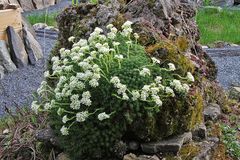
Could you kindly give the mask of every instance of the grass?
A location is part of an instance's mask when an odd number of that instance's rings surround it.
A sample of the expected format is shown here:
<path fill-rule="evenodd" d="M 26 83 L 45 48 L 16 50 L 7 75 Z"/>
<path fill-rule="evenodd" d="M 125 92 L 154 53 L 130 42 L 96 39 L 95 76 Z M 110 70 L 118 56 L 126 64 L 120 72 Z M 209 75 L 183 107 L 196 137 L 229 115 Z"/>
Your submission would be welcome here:
<path fill-rule="evenodd" d="M 196 18 L 201 34 L 201 36 L 200 43 L 204 45 L 210 44 L 216 41 L 222 41 L 229 42 L 237 44 L 240 44 L 240 15 L 240 10 L 230 10 L 224 9 L 220 10 L 215 8 L 207 8 L 203 9 L 200 9 L 197 14 Z"/>
<path fill-rule="evenodd" d="M 45 14 L 34 14 L 27 16 L 28 21 L 33 25 L 33 24 L 40 23 L 45 23 L 49 26 L 54 26 L 56 27 L 57 25 L 56 18 L 58 14 L 59 13 L 49 13 L 51 14 L 47 14 L 45 17 Z"/>

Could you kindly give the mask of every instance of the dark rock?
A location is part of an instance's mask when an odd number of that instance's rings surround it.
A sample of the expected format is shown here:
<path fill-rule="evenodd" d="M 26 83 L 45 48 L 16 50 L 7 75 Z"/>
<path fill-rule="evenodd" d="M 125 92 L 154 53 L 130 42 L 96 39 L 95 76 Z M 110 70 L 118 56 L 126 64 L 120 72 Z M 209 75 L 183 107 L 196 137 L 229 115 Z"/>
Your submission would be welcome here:
<path fill-rule="evenodd" d="M 204 118 L 206 121 L 209 120 L 217 120 L 218 118 L 221 114 L 221 109 L 219 105 L 217 104 L 212 103 L 208 105 L 204 110 Z"/>
<path fill-rule="evenodd" d="M 7 32 L 8 40 L 10 49 L 10 53 L 12 61 L 13 61 L 18 68 L 21 68 L 27 65 L 28 63 L 28 58 L 27 54 L 25 50 L 25 47 L 22 40 L 19 35 L 15 32 L 14 28 L 10 26 L 8 26 L 6 30 Z"/>
<path fill-rule="evenodd" d="M 4 8 L 4 4 L 0 4 L 0 10 L 3 10 Z"/>
<path fill-rule="evenodd" d="M 23 30 L 23 38 L 25 46 L 26 51 L 27 51 L 30 64 L 35 65 L 36 61 L 42 58 L 43 56 L 43 55 L 41 47 L 37 41 L 31 33 L 31 32 L 28 31 L 27 28 L 24 27 Z"/>
<path fill-rule="evenodd" d="M 53 145 L 57 147 L 59 147 L 59 143 L 53 132 L 54 131 L 50 128 L 46 128 L 48 129 L 44 129 L 36 131 L 36 135 L 35 136 L 37 140 L 43 142 L 47 143 L 51 143 Z"/>
<path fill-rule="evenodd" d="M 167 140 L 159 141 L 161 142 L 156 142 L 141 144 L 142 151 L 145 153 L 149 154 L 160 153 L 158 152 L 165 153 L 170 153 L 177 154 L 181 148 L 183 144 L 184 144 L 192 140 L 192 133 L 190 132 L 177 136 Z"/>
<path fill-rule="evenodd" d="M 197 126 L 196 126 L 194 130 L 192 131 L 193 139 L 195 140 L 199 140 L 206 139 L 207 135 L 207 130 L 205 124 L 201 124 Z"/>
<path fill-rule="evenodd" d="M 9 4 L 7 5 L 6 5 L 4 9 L 17 9 L 21 7 L 17 4 Z"/>
<path fill-rule="evenodd" d="M 12 72 L 16 70 L 17 69 L 15 65 L 12 61 L 10 55 L 5 41 L 1 40 L 0 41 L 0 64 L 3 65 L 3 66 L 7 72 Z"/>
<path fill-rule="evenodd" d="M 128 143 L 128 150 L 135 151 L 139 149 L 140 148 L 140 144 L 138 142 L 132 141 Z"/>
<path fill-rule="evenodd" d="M 122 141 L 120 141 L 116 143 L 113 147 L 115 156 L 121 159 L 122 159 L 127 152 L 127 144 Z"/>

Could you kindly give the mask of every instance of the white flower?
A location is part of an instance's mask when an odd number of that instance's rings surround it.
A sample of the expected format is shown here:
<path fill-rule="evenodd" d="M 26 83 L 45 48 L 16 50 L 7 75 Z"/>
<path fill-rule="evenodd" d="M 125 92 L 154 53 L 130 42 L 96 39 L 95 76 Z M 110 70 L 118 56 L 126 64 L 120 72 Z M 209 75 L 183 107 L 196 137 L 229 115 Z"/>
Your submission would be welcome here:
<path fill-rule="evenodd" d="M 88 117 L 89 115 L 88 111 L 82 111 L 84 112 L 80 112 L 76 114 L 76 121 L 80 122 L 84 122 Z"/>
<path fill-rule="evenodd" d="M 159 84 L 161 83 L 162 77 L 161 76 L 157 76 L 155 79 L 155 82 Z"/>
<path fill-rule="evenodd" d="M 115 76 L 111 78 L 110 83 L 114 84 L 115 85 L 119 83 L 120 83 L 120 79 L 116 76 Z"/>
<path fill-rule="evenodd" d="M 153 62 L 153 63 L 158 64 L 160 64 L 160 60 L 156 59 L 158 58 L 153 57 L 151 58 Z"/>
<path fill-rule="evenodd" d="M 161 105 L 162 107 L 162 101 L 161 101 L 159 96 L 154 95 L 153 97 L 152 97 L 156 104 L 156 105 L 160 107 Z"/>
<path fill-rule="evenodd" d="M 152 95 L 157 95 L 159 92 L 160 91 L 158 87 L 153 87 L 149 90 L 151 90 Z"/>
<path fill-rule="evenodd" d="M 79 45 L 79 46 L 83 47 L 88 46 L 88 41 L 85 39 L 80 39 L 78 43 Z"/>
<path fill-rule="evenodd" d="M 72 95 L 70 99 L 71 101 L 70 107 L 75 110 L 81 109 L 80 108 L 81 101 L 80 103 L 79 99 L 79 95 L 75 95 L 77 94 L 73 95 Z"/>
<path fill-rule="evenodd" d="M 128 28 L 130 28 L 133 23 L 130 21 L 126 21 L 122 26 L 123 29 Z"/>
<path fill-rule="evenodd" d="M 97 80 L 95 79 L 93 79 L 89 81 L 89 84 L 90 86 L 95 88 L 95 87 L 99 86 L 99 84 Z"/>
<path fill-rule="evenodd" d="M 125 93 L 123 93 L 123 95 L 122 99 L 125 100 L 129 100 L 129 98 L 127 94 Z"/>
<path fill-rule="evenodd" d="M 132 43 L 132 41 L 127 41 L 126 43 L 127 45 L 131 45 Z"/>
<path fill-rule="evenodd" d="M 116 55 L 113 57 L 119 60 L 122 60 L 123 59 L 123 55 L 119 54 L 121 55 Z"/>
<path fill-rule="evenodd" d="M 120 83 L 119 83 L 114 87 L 118 88 L 118 89 L 117 93 L 120 94 L 124 94 L 126 92 L 127 88 L 127 86 Z"/>
<path fill-rule="evenodd" d="M 135 101 L 139 98 L 140 98 L 141 95 L 140 95 L 139 91 L 132 91 L 132 97 L 133 95 L 132 100 Z"/>
<path fill-rule="evenodd" d="M 37 101 L 33 101 L 31 107 L 32 110 L 37 114 L 38 114 L 38 111 L 40 107 L 41 106 L 37 104 Z"/>
<path fill-rule="evenodd" d="M 62 121 L 64 124 L 68 122 L 66 121 L 70 121 L 69 120 L 67 116 L 66 114 L 62 119 Z"/>
<path fill-rule="evenodd" d="M 105 27 L 108 29 L 110 29 L 114 27 L 113 24 L 109 24 Z"/>
<path fill-rule="evenodd" d="M 83 92 L 82 96 L 81 103 L 87 106 L 91 106 L 92 102 L 90 99 L 91 97 L 91 95 L 89 91 L 85 91 L 87 92 Z"/>
<path fill-rule="evenodd" d="M 142 91 L 141 94 L 141 99 L 142 101 L 146 101 L 149 95 L 148 92 L 144 91 Z"/>
<path fill-rule="evenodd" d="M 97 27 L 96 27 L 94 31 L 95 33 L 99 34 L 103 32 L 103 30 L 101 28 Z"/>
<path fill-rule="evenodd" d="M 144 77 L 147 75 L 149 75 L 150 77 L 151 73 L 150 70 L 147 68 L 143 68 L 140 72 L 139 74 Z"/>
<path fill-rule="evenodd" d="M 46 78 L 50 76 L 50 75 L 49 71 L 45 71 L 44 74 L 45 79 Z"/>
<path fill-rule="evenodd" d="M 62 134 L 62 135 L 67 136 L 65 135 L 69 135 L 69 131 L 67 127 L 63 126 L 62 127 L 60 130 Z"/>
<path fill-rule="evenodd" d="M 110 39 L 114 39 L 116 36 L 116 34 L 111 32 L 107 34 L 107 37 Z"/>
<path fill-rule="evenodd" d="M 115 42 L 114 40 L 113 45 L 114 46 L 119 46 L 121 44 L 119 42 Z"/>
<path fill-rule="evenodd" d="M 187 84 L 184 84 L 182 85 L 185 92 L 185 93 L 189 93 L 188 92 L 190 88 Z"/>
<path fill-rule="evenodd" d="M 132 34 L 134 35 L 134 37 L 136 40 L 140 38 L 140 36 L 136 33 Z"/>
<path fill-rule="evenodd" d="M 113 27 L 112 29 L 111 27 L 111 32 L 116 34 L 118 32 L 117 28 Z"/>
<path fill-rule="evenodd" d="M 170 63 L 168 64 L 169 68 L 170 71 L 175 71 L 176 69 L 174 64 L 173 63 Z"/>
<path fill-rule="evenodd" d="M 75 39 L 75 37 L 73 36 L 69 37 L 68 40 L 69 42 L 73 42 Z"/>
<path fill-rule="evenodd" d="M 173 97 L 175 96 L 175 94 L 173 90 L 174 89 L 169 88 L 171 87 L 166 87 L 165 90 L 165 92 Z"/>
<path fill-rule="evenodd" d="M 192 82 L 196 81 L 195 80 L 193 76 L 190 72 L 187 72 L 187 77 L 188 81 Z"/>
<path fill-rule="evenodd" d="M 44 109 L 47 110 L 51 109 L 52 107 L 50 103 L 46 103 L 44 106 Z"/>
<path fill-rule="evenodd" d="M 150 85 L 144 85 L 142 89 L 143 91 L 148 92 L 150 91 Z"/>
<path fill-rule="evenodd" d="M 59 57 L 57 56 L 55 56 L 51 58 L 51 60 L 52 62 L 59 61 Z"/>
<path fill-rule="evenodd" d="M 109 119 L 110 117 L 110 115 L 109 115 L 104 112 L 102 114 L 101 112 L 98 116 L 98 118 L 101 122 L 102 121 L 106 119 Z"/>

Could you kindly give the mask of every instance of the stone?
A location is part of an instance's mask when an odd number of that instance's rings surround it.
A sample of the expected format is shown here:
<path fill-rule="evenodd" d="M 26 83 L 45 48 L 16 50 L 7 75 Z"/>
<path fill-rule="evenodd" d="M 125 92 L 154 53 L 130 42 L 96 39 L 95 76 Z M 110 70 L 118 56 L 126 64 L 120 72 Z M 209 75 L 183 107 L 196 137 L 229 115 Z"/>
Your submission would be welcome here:
<path fill-rule="evenodd" d="M 23 27 L 27 30 L 35 37 L 36 37 L 36 35 L 35 31 L 33 27 L 29 22 L 23 15 L 22 18 L 22 23 Z"/>
<path fill-rule="evenodd" d="M 230 88 L 229 93 L 229 98 L 239 101 L 240 101 L 240 86 L 234 86 Z"/>
<path fill-rule="evenodd" d="M 124 160 L 161 160 L 155 155 L 151 156 L 145 155 L 141 155 L 137 157 L 135 154 L 130 153 L 130 154 L 125 155 L 123 159 Z"/>
<path fill-rule="evenodd" d="M 3 66 L 7 72 L 12 72 L 16 70 L 17 70 L 16 66 L 11 59 L 10 54 L 7 47 L 6 42 L 2 40 L 0 40 L 0 64 L 3 65 Z"/>
<path fill-rule="evenodd" d="M 4 9 L 15 9 L 13 10 L 20 8 L 19 4 L 9 4 L 7 5 L 6 5 Z"/>
<path fill-rule="evenodd" d="M 5 74 L 4 73 L 4 67 L 0 65 L 0 79 L 3 79 Z"/>
<path fill-rule="evenodd" d="M 234 5 L 234 0 L 211 0 L 211 4 L 215 6 L 228 7 L 230 7 Z"/>
<path fill-rule="evenodd" d="M 35 9 L 34 5 L 32 1 L 33 0 L 28 1 L 30 0 L 20 0 L 19 2 L 24 10 L 25 11 L 30 11 Z"/>
<path fill-rule="evenodd" d="M 11 58 L 15 65 L 19 68 L 21 68 L 27 65 L 28 63 L 28 56 L 25 50 L 25 47 L 22 40 L 19 35 L 15 32 L 14 28 L 10 26 L 8 26 L 6 30 L 7 31 L 8 43 L 9 45 Z"/>
<path fill-rule="evenodd" d="M 136 151 L 137 150 L 140 148 L 140 144 L 138 142 L 132 141 L 128 143 L 128 150 Z"/>
<path fill-rule="evenodd" d="M 57 138 L 55 136 L 52 129 L 48 127 L 49 128 L 38 130 L 37 129 L 36 134 L 35 136 L 38 141 L 47 143 L 51 143 L 53 145 L 61 148 L 59 144 L 59 142 Z"/>
<path fill-rule="evenodd" d="M 204 118 L 206 121 L 209 120 L 213 120 L 213 121 L 218 119 L 221 114 L 221 109 L 219 105 L 217 104 L 212 103 L 210 104 L 205 108 L 204 109 Z"/>
<path fill-rule="evenodd" d="M 44 29 L 48 26 L 46 23 L 37 23 L 33 25 L 33 29 L 35 30 L 39 30 Z"/>
<path fill-rule="evenodd" d="M 148 154 L 163 153 L 170 153 L 177 154 L 181 148 L 183 144 L 184 144 L 192 140 L 192 133 L 190 132 L 186 132 L 188 133 L 185 133 L 169 139 L 160 141 L 161 142 L 154 142 L 141 144 L 141 148 L 143 152 Z"/>
<path fill-rule="evenodd" d="M 57 155 L 56 160 L 70 160 L 69 155 L 66 154 L 62 152 L 63 153 L 58 154 L 58 157 Z"/>
<path fill-rule="evenodd" d="M 200 140 L 208 138 L 207 137 L 207 130 L 205 124 L 201 123 L 203 124 L 200 124 L 197 126 L 195 128 L 192 132 L 193 138 L 195 140 Z"/>
<path fill-rule="evenodd" d="M 32 32 L 29 32 L 24 26 L 23 31 L 23 38 L 25 46 L 25 48 L 27 52 L 29 59 L 30 64 L 34 65 L 36 62 L 38 60 L 42 58 L 43 58 L 43 53 L 40 45 L 31 33 Z"/>

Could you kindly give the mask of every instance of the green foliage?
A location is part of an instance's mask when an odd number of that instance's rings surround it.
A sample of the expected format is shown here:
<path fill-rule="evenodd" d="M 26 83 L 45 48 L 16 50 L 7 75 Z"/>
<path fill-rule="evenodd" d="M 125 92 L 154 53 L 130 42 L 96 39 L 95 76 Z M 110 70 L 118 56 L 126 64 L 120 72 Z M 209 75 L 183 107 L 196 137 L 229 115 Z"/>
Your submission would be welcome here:
<path fill-rule="evenodd" d="M 33 25 L 37 23 L 45 23 L 49 26 L 55 26 L 55 27 L 57 26 L 56 19 L 58 13 L 51 13 L 49 14 L 32 14 L 27 16 L 28 21 Z"/>
<path fill-rule="evenodd" d="M 184 108 L 186 104 L 184 100 L 188 94 L 189 88 L 188 83 L 194 81 L 194 77 L 189 72 L 181 76 L 175 73 L 175 66 L 170 63 L 161 63 L 158 59 L 149 57 L 145 52 L 145 48 L 137 43 L 138 35 L 134 33 L 135 41 L 131 40 L 130 35 L 132 29 L 130 28 L 131 22 L 127 21 L 123 26 L 123 32 L 117 32 L 117 29 L 111 25 L 107 26 L 111 31 L 106 36 L 101 34 L 102 30 L 98 28 L 91 34 L 88 40 L 75 41 L 75 37 L 70 37 L 68 41 L 73 42 L 73 46 L 72 50 L 60 49 L 60 57 L 52 57 L 52 72 L 46 71 L 44 76 L 48 79 L 54 79 L 56 84 L 50 85 L 43 82 L 38 92 L 42 100 L 39 105 L 35 101 L 32 106 L 35 111 L 44 110 L 49 113 L 49 121 L 59 138 L 61 144 L 73 159 L 83 159 L 87 160 L 100 159 L 110 159 L 115 156 L 114 152 L 120 148 L 113 147 L 126 137 L 129 138 L 128 134 L 134 127 L 135 122 L 139 120 L 143 120 L 141 126 L 146 131 L 151 141 L 161 135 L 170 135 L 178 132 L 178 125 L 185 129 L 187 128 L 187 124 L 181 124 L 183 119 L 176 119 L 174 125 L 170 127 L 172 129 L 161 130 L 159 126 L 157 131 L 153 128 L 150 133 L 147 129 L 161 121 L 161 116 L 157 113 L 161 113 L 162 107 L 167 101 L 180 102 L 181 112 L 177 114 L 181 117 L 188 110 Z M 175 108 L 173 103 L 173 107 L 165 109 L 172 118 L 177 115 L 173 115 Z M 139 140 L 143 141 L 147 141 L 145 137 L 138 136 Z M 169 124 L 167 116 L 162 123 Z M 93 86 L 90 81 L 98 79 Z M 83 77 L 88 75 L 91 73 L 89 78 L 85 79 Z M 83 96 L 87 91 L 90 96 Z M 93 79 L 93 75 L 101 76 Z M 78 86 L 82 83 L 84 87 Z M 137 96 L 133 93 L 139 92 Z M 150 124 L 146 126 L 142 124 Z M 161 131 L 161 134 L 157 134 Z"/>
<path fill-rule="evenodd" d="M 210 44 L 216 41 L 221 41 L 230 42 L 238 44 L 240 44 L 240 37 L 235 35 L 240 35 L 240 26 L 239 28 L 240 23 L 239 18 L 240 20 L 240 13 L 238 10 L 234 10 L 222 9 L 222 11 L 217 11 L 219 10 L 215 7 L 216 9 L 203 8 L 198 11 L 196 19 L 200 30 L 201 36 L 200 42 L 203 44 Z"/>
<path fill-rule="evenodd" d="M 211 0 L 204 0 L 203 2 L 205 6 L 207 6 L 211 5 Z"/>
<path fill-rule="evenodd" d="M 238 133 L 237 128 L 231 128 L 230 126 L 226 125 L 222 125 L 221 127 L 223 135 L 222 137 L 223 141 L 224 144 L 226 145 L 228 153 L 232 156 L 238 159 L 240 156 L 240 143 L 238 137 L 237 139 Z M 239 129 L 239 126 L 238 127 Z"/>

